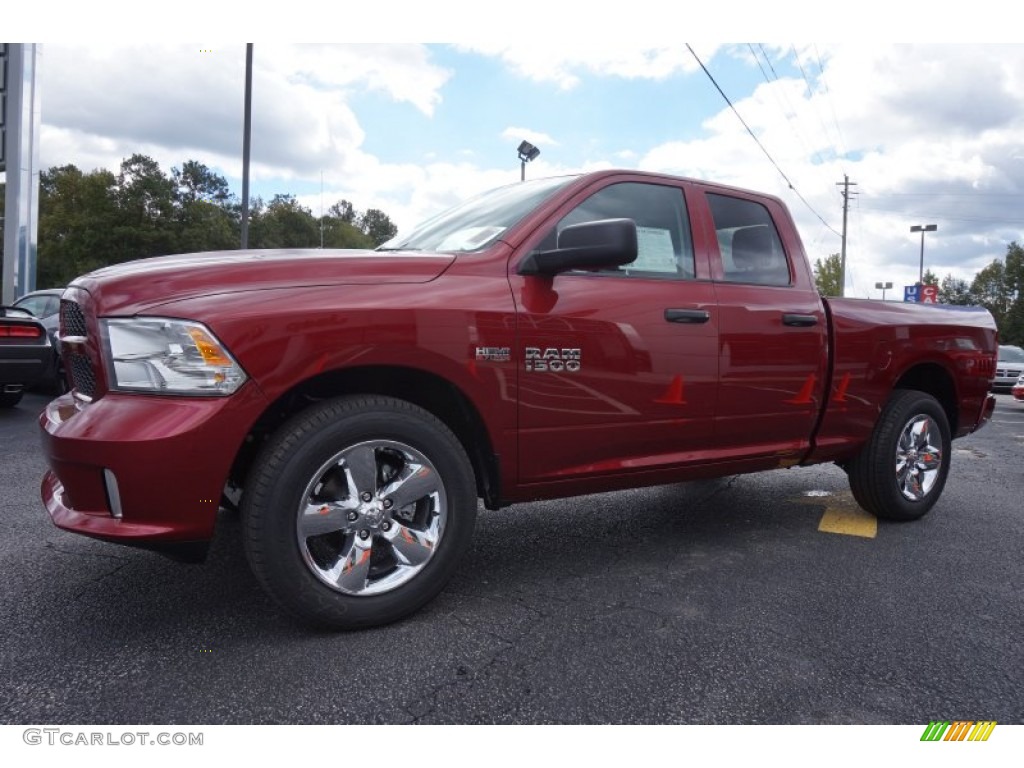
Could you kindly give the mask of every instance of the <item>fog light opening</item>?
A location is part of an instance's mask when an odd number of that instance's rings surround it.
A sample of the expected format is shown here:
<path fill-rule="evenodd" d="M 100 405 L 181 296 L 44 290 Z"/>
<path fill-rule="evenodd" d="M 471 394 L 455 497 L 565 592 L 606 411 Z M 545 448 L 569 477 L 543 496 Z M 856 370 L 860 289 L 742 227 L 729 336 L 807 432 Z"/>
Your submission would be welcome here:
<path fill-rule="evenodd" d="M 103 469 L 104 482 L 108 504 L 112 516 L 117 519 L 121 519 L 123 514 L 117 480 L 113 472 L 109 469 Z"/>

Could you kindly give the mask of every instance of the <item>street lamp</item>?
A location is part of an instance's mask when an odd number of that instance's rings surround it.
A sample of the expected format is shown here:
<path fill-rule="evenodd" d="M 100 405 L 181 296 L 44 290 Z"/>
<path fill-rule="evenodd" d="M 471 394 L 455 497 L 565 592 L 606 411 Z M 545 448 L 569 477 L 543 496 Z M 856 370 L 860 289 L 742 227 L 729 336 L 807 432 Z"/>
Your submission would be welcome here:
<path fill-rule="evenodd" d="M 924 251 L 924 232 L 933 232 L 937 230 L 937 225 L 933 224 L 927 225 L 917 225 L 911 226 L 910 233 L 921 232 L 920 258 L 919 279 L 918 284 L 923 286 L 923 273 Z"/>
<path fill-rule="evenodd" d="M 521 181 L 525 181 L 525 171 L 526 163 L 535 159 L 540 154 L 540 150 L 529 142 L 524 140 L 518 147 L 518 155 L 521 162 Z"/>
<path fill-rule="evenodd" d="M 885 301 L 885 291 L 893 288 L 893 282 L 876 282 L 874 288 L 882 290 L 882 301 Z"/>

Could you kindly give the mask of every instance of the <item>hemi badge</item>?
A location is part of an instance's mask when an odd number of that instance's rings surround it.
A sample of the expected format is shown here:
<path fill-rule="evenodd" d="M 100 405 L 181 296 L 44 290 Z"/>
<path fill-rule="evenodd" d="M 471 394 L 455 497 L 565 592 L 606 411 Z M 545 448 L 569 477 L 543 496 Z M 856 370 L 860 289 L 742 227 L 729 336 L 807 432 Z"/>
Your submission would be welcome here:
<path fill-rule="evenodd" d="M 509 362 L 511 358 L 510 347 L 476 347 L 475 354 L 476 361 L 499 362 Z"/>

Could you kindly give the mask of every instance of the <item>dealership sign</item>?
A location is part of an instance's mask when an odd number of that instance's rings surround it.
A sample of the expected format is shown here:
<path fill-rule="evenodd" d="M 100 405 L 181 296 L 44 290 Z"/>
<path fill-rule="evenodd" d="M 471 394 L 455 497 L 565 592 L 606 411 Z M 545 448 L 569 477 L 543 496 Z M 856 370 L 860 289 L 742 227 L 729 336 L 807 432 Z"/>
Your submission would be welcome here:
<path fill-rule="evenodd" d="M 922 285 L 917 284 L 913 285 L 905 286 L 904 293 L 904 302 L 927 303 L 938 304 L 938 286 L 934 285 Z"/>

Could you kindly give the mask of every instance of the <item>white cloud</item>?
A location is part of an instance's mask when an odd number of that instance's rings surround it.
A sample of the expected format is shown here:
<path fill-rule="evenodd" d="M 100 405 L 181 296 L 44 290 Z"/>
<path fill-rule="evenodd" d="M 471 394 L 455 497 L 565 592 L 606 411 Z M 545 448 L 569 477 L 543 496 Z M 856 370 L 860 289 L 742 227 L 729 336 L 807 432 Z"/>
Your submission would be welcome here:
<path fill-rule="evenodd" d="M 925 266 L 940 276 L 950 273 L 969 280 L 980 267 L 1005 253 L 1007 242 L 1024 234 L 1024 82 L 1024 46 L 864 46 L 858 44 L 831 49 L 823 60 L 827 91 L 815 82 L 818 64 L 804 66 L 815 88 L 811 93 L 803 79 L 783 78 L 757 88 L 750 96 L 734 101 L 737 109 L 796 189 L 835 230 L 841 229 L 841 201 L 837 186 L 845 172 L 856 185 L 849 222 L 848 261 L 855 295 L 876 296 L 874 281 L 892 280 L 900 290 L 917 279 L 920 239 L 908 232 L 911 224 L 938 223 L 939 231 L 926 237 Z M 782 198 L 796 217 L 811 261 L 840 250 L 840 242 L 790 188 L 728 107 L 704 122 L 706 134 L 693 140 L 669 142 L 649 149 L 638 163 L 639 168 L 677 173 L 772 192 Z"/>
<path fill-rule="evenodd" d="M 657 46 L 624 46 L 595 41 L 587 43 L 567 41 L 557 45 L 545 44 L 537 45 L 487 43 L 460 46 L 464 49 L 499 58 L 521 76 L 540 82 L 552 82 L 562 89 L 571 89 L 579 84 L 583 75 L 614 76 L 629 79 L 662 79 L 676 73 L 694 71 L 699 66 L 683 44 Z M 714 51 L 709 48 L 704 52 L 710 56 Z"/>
<path fill-rule="evenodd" d="M 559 146 L 559 143 L 549 135 L 545 133 L 525 128 L 510 126 L 502 131 L 501 137 L 516 142 L 518 142 L 525 139 L 531 143 L 544 147 L 550 147 Z"/>
<path fill-rule="evenodd" d="M 314 44 L 304 45 L 278 46 L 271 55 L 287 63 L 287 69 L 274 67 L 287 72 L 290 83 L 306 82 L 321 90 L 338 88 L 361 87 L 384 92 L 397 101 L 408 102 L 427 115 L 431 115 L 441 100 L 440 90 L 452 73 L 433 64 L 425 47 L 418 45 L 368 44 L 341 46 L 337 45 Z"/>
<path fill-rule="evenodd" d="M 947 272 L 967 278 L 1024 235 L 1024 46 L 855 46 L 797 48 L 813 89 L 799 76 L 763 83 L 745 97 L 732 94 L 739 112 L 802 196 L 835 230 L 841 228 L 841 203 L 836 184 L 846 172 L 857 185 L 849 222 L 849 266 L 858 295 L 872 295 L 875 280 L 892 280 L 898 287 L 916 280 L 919 238 L 908 231 L 911 224 L 938 223 L 939 231 L 926 237 L 926 265 L 941 276 Z M 326 206 L 344 197 L 361 209 L 380 207 L 404 228 L 474 193 L 518 179 L 519 165 L 487 159 L 467 124 L 466 138 L 477 154 L 437 154 L 417 163 L 393 161 L 367 152 L 365 130 L 352 106 L 354 96 L 371 90 L 429 116 L 437 113 L 454 74 L 433 63 L 430 50 L 418 45 L 278 46 L 257 44 L 254 94 L 253 177 L 318 185 L 323 170 Z M 137 151 L 152 156 L 166 169 L 194 158 L 232 177 L 240 175 L 244 46 L 197 46 L 96 47 L 44 46 L 42 165 L 73 163 L 84 169 L 102 167 L 116 171 L 121 159 Z M 533 177 L 624 165 L 691 176 L 776 193 L 793 210 L 811 261 L 839 250 L 839 238 L 827 229 L 787 185 L 725 104 L 687 138 L 646 147 L 631 136 L 609 133 L 598 124 L 585 126 L 579 134 L 603 139 L 575 146 L 630 148 L 619 152 L 594 149 L 575 165 L 556 161 L 556 153 L 543 153 L 527 171 Z M 524 78 L 569 89 L 585 78 L 659 78 L 688 71 L 703 79 L 685 46 L 629 46 L 604 44 L 554 46 L 477 45 L 467 49 L 496 57 Z M 558 145 L 548 133 L 510 125 L 500 136 L 515 143 L 524 138 L 544 149 Z M 713 58 L 715 46 L 699 45 L 696 50 L 713 71 L 722 72 L 722 57 Z M 777 60 L 791 55 L 791 46 L 765 48 Z M 319 211 L 319 193 L 298 198 L 312 210 Z M 743 46 L 725 48 L 734 59 L 750 55 Z M 827 91 L 820 85 L 819 63 L 823 66 Z"/>
<path fill-rule="evenodd" d="M 166 165 L 190 158 L 200 159 L 232 175 L 240 175 L 245 46 L 193 45 L 108 47 L 47 46 L 42 74 L 43 116 L 42 165 L 70 163 L 116 168 L 124 156 L 145 151 Z M 313 174 L 327 167 L 343 171 L 358 153 L 365 136 L 346 99 L 354 90 L 378 90 L 429 115 L 441 100 L 441 89 L 450 73 L 432 64 L 423 46 L 355 45 L 351 46 L 257 45 L 254 53 L 253 114 L 253 173 L 292 179 Z"/>

